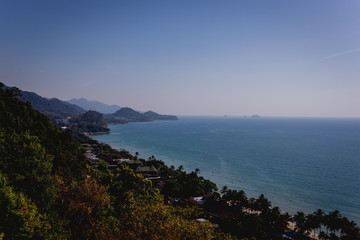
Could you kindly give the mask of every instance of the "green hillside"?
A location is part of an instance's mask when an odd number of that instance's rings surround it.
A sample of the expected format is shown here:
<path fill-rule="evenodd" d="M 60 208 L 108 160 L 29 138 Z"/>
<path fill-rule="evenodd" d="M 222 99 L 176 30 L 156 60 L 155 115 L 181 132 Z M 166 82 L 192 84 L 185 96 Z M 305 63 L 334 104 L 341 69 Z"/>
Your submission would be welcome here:
<path fill-rule="evenodd" d="M 40 111 L 43 112 L 56 113 L 66 115 L 75 115 L 80 114 L 85 112 L 85 110 L 78 106 L 55 98 L 48 99 L 40 96 L 35 93 L 26 91 L 20 91 L 21 95 L 20 97 L 19 95 L 20 100 L 24 102 L 30 102 L 35 109 Z"/>
<path fill-rule="evenodd" d="M 200 223 L 188 217 L 171 206 L 165 205 L 163 197 L 159 194 L 159 190 L 153 187 L 151 182 L 136 174 L 128 166 L 123 165 L 115 170 L 110 170 L 105 162 L 100 162 L 96 168 L 90 168 L 86 163 L 83 150 L 70 134 L 52 125 L 47 117 L 32 108 L 31 103 L 25 103 L 17 99 L 18 90 L 14 89 L 3 90 L 1 83 L 0 91 L 0 239 L 180 239 L 228 239 L 225 235 L 218 233 L 210 223 Z M 104 151 L 118 152 L 95 142 Z M 128 153 L 127 157 L 134 158 Z"/>
<path fill-rule="evenodd" d="M 121 109 L 112 114 L 112 118 L 113 117 L 125 120 L 129 122 L 142 122 L 151 121 L 151 119 L 144 115 L 130 108 L 126 107 L 125 108 L 121 108 Z"/>
<path fill-rule="evenodd" d="M 115 119 L 123 120 L 127 122 L 145 122 L 157 120 L 175 120 L 179 119 L 176 116 L 172 115 L 162 115 L 152 111 L 148 111 L 144 113 L 141 113 L 136 111 L 131 108 L 125 107 L 126 108 L 122 108 L 114 113 L 110 115 L 107 115 L 107 118 L 110 119 L 112 118 Z"/>

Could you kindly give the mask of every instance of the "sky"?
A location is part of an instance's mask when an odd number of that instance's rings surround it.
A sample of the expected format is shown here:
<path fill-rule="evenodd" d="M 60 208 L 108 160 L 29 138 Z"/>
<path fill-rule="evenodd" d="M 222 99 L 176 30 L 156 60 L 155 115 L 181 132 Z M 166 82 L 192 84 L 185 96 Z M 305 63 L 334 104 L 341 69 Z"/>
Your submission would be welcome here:
<path fill-rule="evenodd" d="M 223 0 L 181 0 L 81 1 L 1 0 L 0 5 L 0 81 L 7 85 L 34 92 L 45 97 L 54 97 L 64 100 L 81 97 L 144 111 L 151 110 L 165 114 L 188 115 L 219 115 L 240 116 L 247 115 L 305 117 L 360 117 L 360 0 L 304 0 L 300 1 L 280 0 Z"/>

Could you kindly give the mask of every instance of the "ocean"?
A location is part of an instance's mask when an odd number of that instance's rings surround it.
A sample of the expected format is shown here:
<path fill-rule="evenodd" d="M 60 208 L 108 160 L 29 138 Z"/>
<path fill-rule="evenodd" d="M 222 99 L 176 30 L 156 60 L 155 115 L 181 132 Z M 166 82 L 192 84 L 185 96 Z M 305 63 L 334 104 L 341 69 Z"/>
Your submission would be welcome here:
<path fill-rule="evenodd" d="M 262 193 L 272 202 L 273 206 L 278 206 L 283 210 L 293 214 L 299 211 L 311 213 L 320 208 L 327 212 L 337 209 L 345 216 L 359 224 L 360 220 L 360 119 L 293 118 L 207 117 L 180 117 L 178 121 L 160 121 L 110 126 L 111 134 L 91 136 L 92 138 L 109 144 L 116 149 L 125 149 L 133 153 L 138 152 L 142 158 L 146 159 L 153 155 L 158 159 L 162 160 L 168 165 L 183 166 L 186 171 L 192 171 L 199 167 L 201 175 L 216 183 L 220 191 L 223 186 L 233 189 L 241 189 L 245 191 L 248 197 L 257 197 Z"/>

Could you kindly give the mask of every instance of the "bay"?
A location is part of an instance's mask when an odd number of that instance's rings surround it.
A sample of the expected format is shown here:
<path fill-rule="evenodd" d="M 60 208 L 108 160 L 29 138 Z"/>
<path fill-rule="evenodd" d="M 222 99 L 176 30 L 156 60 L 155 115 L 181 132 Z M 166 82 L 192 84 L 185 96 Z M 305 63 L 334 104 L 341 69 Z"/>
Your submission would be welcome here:
<path fill-rule="evenodd" d="M 138 152 L 142 158 L 146 159 L 153 155 L 158 159 L 162 160 L 168 165 L 183 166 L 186 171 L 192 171 L 196 168 L 200 168 L 200 174 L 216 183 L 219 189 L 225 186 L 234 189 L 243 189 L 249 197 L 256 197 L 263 193 L 274 205 L 293 214 L 297 211 L 312 212 L 319 208 L 325 211 L 339 210 L 343 215 L 356 222 L 360 223 L 360 119 L 283 118 L 206 117 L 180 117 L 178 121 L 160 121 L 109 126 L 112 134 L 91 136 L 95 139 L 109 144 L 116 149 L 125 149 L 133 153 Z"/>

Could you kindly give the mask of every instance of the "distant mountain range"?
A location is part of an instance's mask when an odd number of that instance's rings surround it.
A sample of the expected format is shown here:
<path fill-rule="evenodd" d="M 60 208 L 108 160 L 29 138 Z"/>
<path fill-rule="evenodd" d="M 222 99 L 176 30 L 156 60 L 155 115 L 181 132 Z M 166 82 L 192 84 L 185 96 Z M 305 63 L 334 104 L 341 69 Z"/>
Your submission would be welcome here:
<path fill-rule="evenodd" d="M 37 94 L 33 92 L 24 91 L 20 90 L 21 95 L 19 99 L 24 102 L 30 102 L 35 109 L 46 113 L 55 113 L 63 115 L 77 115 L 86 112 L 84 109 L 76 105 L 54 98 L 49 99 L 42 97 Z"/>
<path fill-rule="evenodd" d="M 125 121 L 128 122 L 144 122 L 158 120 L 177 120 L 177 117 L 172 115 L 162 115 L 152 111 L 149 111 L 144 113 L 133 109 L 128 107 L 123 108 L 117 105 L 108 105 L 98 101 L 90 101 L 84 98 L 78 99 L 73 99 L 66 101 L 69 103 L 74 104 L 86 110 L 91 110 L 99 112 L 105 114 L 105 118 L 110 122 L 114 122 L 121 123 Z"/>
<path fill-rule="evenodd" d="M 144 113 L 136 111 L 128 107 L 122 108 L 117 105 L 109 105 L 96 101 L 89 101 L 83 98 L 77 99 L 72 99 L 68 101 L 63 101 L 56 98 L 52 98 L 50 99 L 42 97 L 33 92 L 23 91 L 16 88 L 12 88 L 20 93 L 19 99 L 24 102 L 30 102 L 35 109 L 45 114 L 52 119 L 61 118 L 68 116 L 77 116 L 91 110 L 104 114 L 105 120 L 109 123 L 145 122 L 159 120 L 177 120 L 177 117 L 173 115 L 163 115 L 150 111 Z M 11 89 L 12 87 L 4 86 L 3 88 Z"/>
<path fill-rule="evenodd" d="M 74 104 L 88 111 L 89 110 L 91 110 L 99 112 L 105 114 L 110 114 L 115 112 L 122 108 L 121 107 L 117 105 L 110 105 L 102 103 L 103 102 L 95 101 L 91 100 L 91 101 L 84 98 L 81 98 L 77 99 L 73 99 L 66 101 L 69 103 Z"/>

